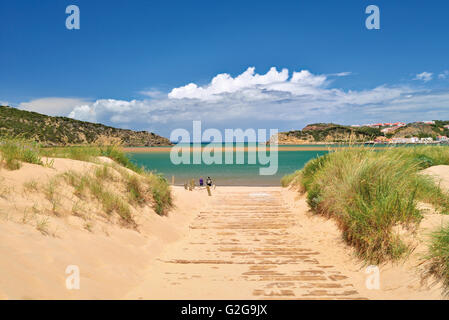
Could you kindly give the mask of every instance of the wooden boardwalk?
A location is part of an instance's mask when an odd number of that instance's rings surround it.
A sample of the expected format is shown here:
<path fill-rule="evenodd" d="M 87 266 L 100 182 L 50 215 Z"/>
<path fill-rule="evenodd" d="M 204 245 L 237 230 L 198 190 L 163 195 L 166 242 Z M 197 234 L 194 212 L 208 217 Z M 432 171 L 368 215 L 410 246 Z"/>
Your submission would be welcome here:
<path fill-rule="evenodd" d="M 189 235 L 183 240 L 171 246 L 149 271 L 149 276 L 130 297 L 135 298 L 174 299 L 363 299 L 355 289 L 348 278 L 333 266 L 326 263 L 320 256 L 319 249 L 309 245 L 307 239 L 292 231 L 298 220 L 283 202 L 280 193 L 272 188 L 267 191 L 255 192 L 214 192 L 211 208 L 200 213 L 191 224 Z"/>

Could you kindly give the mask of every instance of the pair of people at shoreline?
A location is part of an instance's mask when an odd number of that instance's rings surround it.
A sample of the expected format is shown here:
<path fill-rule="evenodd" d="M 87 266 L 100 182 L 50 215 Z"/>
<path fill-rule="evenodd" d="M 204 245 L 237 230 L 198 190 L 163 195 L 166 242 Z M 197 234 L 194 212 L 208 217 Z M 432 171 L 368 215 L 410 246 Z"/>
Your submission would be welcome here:
<path fill-rule="evenodd" d="M 206 181 L 206 185 L 210 187 L 212 187 L 212 179 L 208 176 Z M 199 182 L 199 186 L 202 187 L 204 186 L 204 181 L 202 177 L 200 177 Z"/>
<path fill-rule="evenodd" d="M 191 191 L 195 189 L 196 188 L 195 181 L 196 180 L 192 179 L 191 180 L 188 184 L 187 181 L 184 185 L 184 188 Z M 213 185 L 214 189 L 215 189 L 216 186 L 213 183 L 212 179 L 209 177 L 207 177 L 206 181 L 206 185 L 208 188 L 212 188 Z M 205 187 L 204 180 L 201 176 L 199 179 L 199 188 L 202 189 Z"/>

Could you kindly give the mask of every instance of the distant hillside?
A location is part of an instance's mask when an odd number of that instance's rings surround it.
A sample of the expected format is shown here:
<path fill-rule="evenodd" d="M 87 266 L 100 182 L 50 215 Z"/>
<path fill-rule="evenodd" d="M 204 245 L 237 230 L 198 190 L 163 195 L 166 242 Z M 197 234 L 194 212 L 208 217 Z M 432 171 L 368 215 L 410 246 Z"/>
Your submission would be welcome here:
<path fill-rule="evenodd" d="M 329 123 L 308 124 L 303 130 L 295 130 L 287 132 L 282 132 L 278 134 L 278 144 L 297 144 L 320 143 L 335 143 L 352 141 L 353 142 L 365 142 L 373 139 L 382 134 L 379 128 L 362 127 L 354 128 L 353 127 Z"/>
<path fill-rule="evenodd" d="M 278 134 L 278 144 L 298 144 L 321 143 L 334 143 L 349 142 L 360 143 L 374 140 L 376 137 L 385 136 L 389 138 L 403 138 L 416 137 L 421 138 L 430 137 L 435 138 L 438 136 L 449 136 L 449 130 L 443 126 L 449 125 L 449 121 L 434 120 L 435 124 L 428 124 L 420 122 L 416 122 L 410 123 L 402 127 L 388 127 L 390 126 L 376 128 L 367 126 L 355 127 L 348 126 L 330 123 L 323 123 L 309 124 L 301 130 L 294 130 L 287 132 L 282 132 Z M 384 128 L 391 128 L 390 132 L 384 134 L 381 130 Z"/>
<path fill-rule="evenodd" d="M 414 122 L 406 125 L 406 126 L 399 129 L 393 133 L 392 137 L 402 138 L 407 137 L 413 137 L 413 136 L 421 138 L 427 137 L 431 137 L 435 138 L 437 136 L 441 135 L 445 136 L 449 136 L 449 129 L 443 127 L 449 124 L 449 121 L 444 121 L 436 120 L 434 124 L 427 124 Z"/>
<path fill-rule="evenodd" d="M 33 140 L 49 146 L 77 145 L 88 144 L 120 144 L 124 146 L 145 146 L 172 145 L 168 139 L 146 131 L 135 131 L 124 129 L 120 129 L 99 124 L 76 120 L 65 117 L 54 117 L 41 114 L 34 112 L 25 111 L 10 107 L 4 106 L 0 106 L 0 137 L 15 137 L 19 136 L 24 138 Z"/>

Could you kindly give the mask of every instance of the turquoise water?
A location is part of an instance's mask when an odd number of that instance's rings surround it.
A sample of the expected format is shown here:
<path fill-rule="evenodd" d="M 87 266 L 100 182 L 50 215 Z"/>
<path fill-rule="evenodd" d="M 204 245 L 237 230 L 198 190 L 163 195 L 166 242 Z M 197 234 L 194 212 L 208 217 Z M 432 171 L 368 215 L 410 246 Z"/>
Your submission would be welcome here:
<path fill-rule="evenodd" d="M 143 166 L 147 169 L 161 173 L 170 181 L 175 175 L 175 185 L 181 185 L 193 178 L 198 181 L 199 177 L 207 178 L 209 175 L 217 185 L 237 185 L 248 186 L 252 185 L 263 186 L 279 186 L 281 177 L 303 167 L 310 159 L 326 154 L 329 151 L 278 151 L 278 170 L 276 174 L 271 176 L 263 176 L 259 174 L 260 164 L 214 164 L 210 165 L 202 164 L 186 164 L 174 165 L 170 160 L 170 152 L 128 153 L 132 161 L 138 165 Z M 245 159 L 247 159 L 247 152 L 245 152 Z M 266 167 L 269 165 L 265 165 L 261 167 Z"/>

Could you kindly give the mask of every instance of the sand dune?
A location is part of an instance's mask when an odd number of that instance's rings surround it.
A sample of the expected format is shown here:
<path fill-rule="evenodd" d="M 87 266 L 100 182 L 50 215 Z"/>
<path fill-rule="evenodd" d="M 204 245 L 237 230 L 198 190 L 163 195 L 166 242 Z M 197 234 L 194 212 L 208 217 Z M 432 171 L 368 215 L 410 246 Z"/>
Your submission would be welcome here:
<path fill-rule="evenodd" d="M 413 234 L 401 229 L 396 230 L 416 247 L 409 258 L 400 263 L 380 265 L 380 289 L 370 291 L 366 286 L 367 277 L 366 268 L 354 255 L 354 251 L 342 241 L 341 234 L 333 220 L 314 215 L 309 210 L 304 198 L 295 191 L 274 187 L 218 187 L 209 198 L 204 190 L 187 191 L 180 187 L 173 187 L 175 207 L 167 217 L 159 216 L 148 206 L 133 208 L 133 217 L 138 225 L 137 229 L 121 224 L 119 220 L 102 216 L 96 203 L 82 203 L 84 215 L 73 214 L 73 206 L 78 200 L 68 186 L 61 183 L 57 189 L 61 199 L 57 213 L 52 211 L 51 204 L 42 190 L 54 177 L 70 169 L 80 172 L 90 171 L 95 164 L 65 159 L 54 159 L 54 169 L 25 163 L 19 171 L 0 170 L 0 299 L 7 299 L 198 299 L 260 299 L 266 298 L 295 299 L 442 299 L 441 286 L 431 278 L 422 281 L 426 266 L 421 261 L 426 249 L 425 242 L 430 231 L 449 221 L 448 217 L 436 214 L 429 207 L 419 229 Z M 74 264 L 80 268 L 80 290 L 66 289 L 66 267 Z M 437 166 L 424 171 L 441 179 L 442 185 L 449 186 L 449 166 Z M 37 191 L 24 187 L 31 178 L 37 182 Z M 45 231 L 38 227 L 43 221 L 47 221 Z"/>
<path fill-rule="evenodd" d="M 58 188 L 61 198 L 61 202 L 57 215 L 52 212 L 50 201 L 46 199 L 41 189 L 54 177 L 68 169 L 81 172 L 89 170 L 95 164 L 67 159 L 54 159 L 54 169 L 25 163 L 20 170 L 14 171 L 0 170 L 0 179 L 1 196 L 0 205 L 0 299 L 119 299 L 134 286 L 138 284 L 149 263 L 160 254 L 166 245 L 183 237 L 190 221 L 201 207 L 207 206 L 207 195 L 198 193 L 186 194 L 182 188 L 173 187 L 175 208 L 167 217 L 158 216 L 148 205 L 133 211 L 133 215 L 138 225 L 138 230 L 124 226 L 114 219 L 109 220 L 95 212 L 100 210 L 97 206 L 86 203 L 80 203 L 81 209 L 87 217 L 74 216 L 71 208 L 77 201 L 66 185 L 61 184 Z M 65 282 L 68 276 L 65 272 L 68 265 L 79 265 L 81 279 L 80 290 L 67 290 Z M 36 181 L 40 190 L 36 191 L 24 190 L 23 184 L 32 179 Z M 38 224 L 47 221 L 46 236 L 38 229 Z M 90 224 L 90 232 L 86 228 L 86 223 Z"/>

